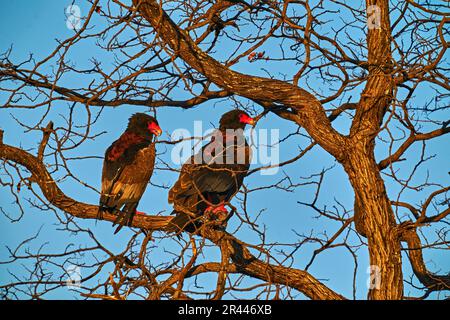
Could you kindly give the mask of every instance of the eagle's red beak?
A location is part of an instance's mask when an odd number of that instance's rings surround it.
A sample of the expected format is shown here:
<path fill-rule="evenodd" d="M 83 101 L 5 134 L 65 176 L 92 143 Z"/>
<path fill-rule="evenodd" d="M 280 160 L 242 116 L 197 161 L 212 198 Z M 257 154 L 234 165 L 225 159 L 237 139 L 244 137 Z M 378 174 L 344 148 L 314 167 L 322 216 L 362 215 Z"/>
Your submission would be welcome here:
<path fill-rule="evenodd" d="M 245 114 L 242 114 L 239 119 L 241 123 L 249 124 L 249 125 L 253 126 L 255 125 L 255 121 L 254 118 L 251 117 Z"/>
<path fill-rule="evenodd" d="M 158 136 L 160 136 L 162 133 L 162 131 L 158 124 L 154 123 L 156 122 L 151 122 L 150 124 L 149 122 L 148 128 L 150 132 Z"/>

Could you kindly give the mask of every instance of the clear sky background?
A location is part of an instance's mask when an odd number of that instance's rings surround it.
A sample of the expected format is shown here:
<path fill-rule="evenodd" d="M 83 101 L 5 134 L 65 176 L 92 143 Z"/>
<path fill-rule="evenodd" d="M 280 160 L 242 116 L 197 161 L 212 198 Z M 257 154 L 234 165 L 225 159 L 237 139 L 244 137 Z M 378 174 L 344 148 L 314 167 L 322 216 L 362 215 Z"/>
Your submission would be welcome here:
<path fill-rule="evenodd" d="M 3 0 L 0 15 L 0 52 L 4 51 L 13 44 L 12 60 L 17 61 L 25 60 L 31 52 L 38 61 L 56 48 L 56 39 L 65 39 L 74 33 L 66 27 L 64 9 L 73 2 L 66 0 L 16 1 Z M 273 190 L 252 193 L 249 203 L 249 212 L 256 214 L 262 209 L 266 209 L 258 222 L 267 226 L 267 242 L 294 242 L 300 240 L 296 234 L 326 231 L 330 236 L 341 226 L 315 218 L 315 212 L 297 203 L 311 201 L 314 195 L 315 186 L 302 186 L 289 193 L 279 190 Z M 286 167 L 273 176 L 252 175 L 245 180 L 250 188 L 269 185 L 281 179 L 284 173 L 296 179 L 306 177 L 323 169 L 334 166 L 324 181 L 320 205 L 336 205 L 335 199 L 350 209 L 353 205 L 353 192 L 342 168 L 323 150 L 318 148 L 300 160 Z M 19 222 L 13 223 L 0 214 L 0 261 L 8 260 L 9 255 L 6 247 L 13 248 L 26 238 L 33 236 L 40 229 L 38 241 L 29 248 L 36 251 L 39 244 L 47 243 L 45 252 L 57 252 L 72 242 L 78 245 L 89 244 L 89 239 L 74 239 L 69 233 L 56 231 L 54 214 L 29 208 L 24 200 L 25 215 Z M 330 288 L 347 297 L 352 298 L 353 258 L 343 247 L 327 251 L 318 257 L 309 271 L 312 275 L 326 283 Z M 168 134 L 179 127 L 193 130 L 193 121 L 202 119 L 205 129 L 217 124 L 220 115 L 231 108 L 230 102 L 224 101 L 218 103 L 208 102 L 194 109 L 185 111 L 171 108 L 158 109 L 158 119 L 165 133 L 162 138 L 168 139 Z M 102 156 L 107 146 L 118 137 L 125 127 L 129 116 L 138 111 L 147 111 L 146 107 L 125 106 L 118 108 L 106 108 L 93 132 L 107 132 L 93 141 L 88 141 L 75 151 L 74 155 L 87 155 Z M 26 110 L 0 109 L 0 126 L 5 132 L 4 143 L 25 148 L 35 148 L 40 140 L 40 133 L 25 133 L 14 120 L 13 116 L 25 123 L 34 125 L 41 115 L 42 111 Z M 429 143 L 427 150 L 430 155 L 436 154 L 427 165 L 418 169 L 417 182 L 429 174 L 431 180 L 447 186 L 450 182 L 448 178 L 449 140 L 445 136 Z M 106 245 L 112 252 L 120 252 L 131 234 L 126 228 L 114 237 L 110 222 L 79 221 L 79 225 L 91 229 Z M 167 202 L 167 190 L 149 186 L 138 208 L 144 212 L 169 214 L 171 209 Z M 97 188 L 100 184 L 102 159 L 92 159 L 74 163 L 70 166 L 81 180 Z M 94 57 L 106 65 L 112 58 L 92 45 L 73 46 L 69 56 L 80 66 L 88 65 L 89 59 Z M 59 185 L 67 195 L 86 203 L 98 203 L 98 193 L 68 179 Z M 425 259 L 431 272 L 448 273 L 450 265 L 449 254 L 442 251 L 426 250 Z M 357 298 L 366 298 L 366 288 L 368 260 L 367 249 L 358 249 Z M 281 138 L 294 131 L 295 126 L 270 114 L 258 123 L 258 128 L 279 128 Z M 307 139 L 295 136 L 280 146 L 280 161 L 287 160 L 298 153 L 298 147 L 307 145 Z M 156 169 L 152 179 L 153 184 L 171 186 L 178 177 L 175 173 Z M 302 247 L 295 255 L 294 268 L 304 268 L 317 244 Z M 0 284 L 8 283 L 13 279 L 9 271 L 21 274 L 22 265 L 18 262 L 10 265 L 0 265 Z M 12 205 L 13 198 L 4 187 L 0 192 L 0 206 L 12 216 L 19 216 L 17 208 Z M 64 124 L 60 114 L 66 115 L 67 103 L 55 103 L 47 119 L 54 121 L 56 126 Z M 238 65 L 237 71 L 263 75 L 262 67 L 268 67 L 259 62 L 251 63 L 246 62 Z M 427 193 L 415 193 L 405 192 L 402 199 L 417 204 L 426 197 Z M 51 293 L 47 298 L 77 298 L 74 293 L 65 288 Z M 249 232 L 239 232 L 237 237 L 251 243 L 258 242 L 257 235 Z M 161 160 L 170 160 L 170 146 L 160 146 Z M 413 146 L 405 156 L 416 160 L 421 146 Z M 201 277 L 205 284 L 215 284 L 216 276 L 208 274 Z M 344 119 L 332 124 L 344 133 L 348 123 Z M 396 195 L 399 188 L 387 180 L 387 188 L 390 195 Z M 63 81 L 64 85 L 76 87 L 79 79 L 69 78 Z M 404 269 L 406 278 L 411 274 L 409 263 L 404 255 Z M 83 124 L 87 114 L 80 108 L 75 113 Z M 405 295 L 416 295 L 420 292 L 407 285 Z M 410 172 L 408 166 L 414 162 L 406 162 L 398 167 Z M 156 251 L 152 256 L 157 261 L 165 258 Z M 78 1 L 83 13 L 87 12 L 87 5 Z M 424 88 L 424 99 L 434 93 Z M 264 50 L 269 54 L 276 49 L 268 46 Z M 177 94 L 182 97 L 182 87 Z M 0 98 L 3 104 L 4 95 L 0 94 Z M 381 150 L 379 160 L 385 153 Z M 323 85 L 318 80 L 315 86 Z M 280 73 L 289 72 L 281 68 Z M 246 298 L 246 292 L 239 295 Z M 22 194 L 26 198 L 25 190 Z"/>

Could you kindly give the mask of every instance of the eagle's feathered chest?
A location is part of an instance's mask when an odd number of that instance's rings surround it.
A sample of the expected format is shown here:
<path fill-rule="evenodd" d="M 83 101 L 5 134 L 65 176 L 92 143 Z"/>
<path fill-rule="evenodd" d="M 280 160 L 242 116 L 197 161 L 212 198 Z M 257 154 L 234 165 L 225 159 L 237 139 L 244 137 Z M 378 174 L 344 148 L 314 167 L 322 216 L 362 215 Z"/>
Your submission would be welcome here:
<path fill-rule="evenodd" d="M 207 145 L 203 147 L 201 152 L 197 153 L 192 159 L 192 164 L 197 164 L 206 165 L 211 168 L 220 168 L 224 169 L 227 168 L 232 170 L 235 168 L 248 167 L 251 160 L 251 149 L 246 140 L 243 134 L 230 134 L 220 133 L 219 135 L 215 135 Z"/>
<path fill-rule="evenodd" d="M 203 147 L 201 151 L 191 157 L 182 167 L 180 177 L 172 188 L 169 193 L 169 202 L 173 202 L 177 211 L 188 212 L 192 212 L 203 211 L 205 204 L 203 200 L 204 196 L 216 199 L 212 202 L 223 201 L 229 201 L 234 194 L 238 191 L 241 186 L 250 166 L 251 154 L 251 149 L 243 136 L 226 135 L 219 137 L 215 136 L 208 144 Z"/>
<path fill-rule="evenodd" d="M 129 150 L 134 149 L 131 147 L 143 144 L 142 148 L 146 147 L 144 138 L 134 133 L 130 132 L 124 132 L 119 139 L 114 142 L 106 152 L 105 159 L 109 161 L 114 161 L 118 160 L 122 156 L 133 156 L 136 154 L 130 154 Z M 136 153 L 139 150 L 135 148 Z"/>

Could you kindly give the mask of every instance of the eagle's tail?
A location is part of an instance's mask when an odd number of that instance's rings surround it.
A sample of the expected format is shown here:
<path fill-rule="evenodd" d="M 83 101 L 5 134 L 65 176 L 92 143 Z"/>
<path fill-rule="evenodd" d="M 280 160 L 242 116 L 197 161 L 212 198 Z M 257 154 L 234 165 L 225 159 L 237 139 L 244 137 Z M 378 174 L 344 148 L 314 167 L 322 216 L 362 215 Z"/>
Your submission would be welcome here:
<path fill-rule="evenodd" d="M 119 224 L 113 234 L 117 234 L 121 229 L 124 225 L 131 226 L 134 216 L 135 216 L 138 203 L 137 202 L 135 203 L 130 203 L 126 204 L 122 210 L 118 212 L 118 216 L 113 224 L 113 228 L 116 224 Z"/>

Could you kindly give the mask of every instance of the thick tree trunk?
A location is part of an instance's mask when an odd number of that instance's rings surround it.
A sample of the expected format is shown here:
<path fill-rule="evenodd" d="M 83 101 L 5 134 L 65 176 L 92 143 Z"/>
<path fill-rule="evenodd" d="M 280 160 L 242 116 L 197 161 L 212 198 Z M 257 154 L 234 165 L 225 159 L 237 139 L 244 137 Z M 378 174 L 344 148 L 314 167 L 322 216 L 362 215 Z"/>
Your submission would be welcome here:
<path fill-rule="evenodd" d="M 391 103 L 394 84 L 392 78 L 391 29 L 389 14 L 389 0 L 366 0 L 368 23 L 368 35 L 367 33 L 369 77 L 356 110 L 350 133 L 350 142 L 347 154 L 342 162 L 352 184 L 355 195 L 355 211 L 354 220 L 358 232 L 366 237 L 368 242 L 372 281 L 368 295 L 368 299 L 403 299 L 403 281 L 400 246 L 397 226 L 391 204 L 386 192 L 386 189 L 374 156 L 375 138 L 379 133 L 385 113 Z"/>
<path fill-rule="evenodd" d="M 403 299 L 403 282 L 400 245 L 394 213 L 376 162 L 372 153 L 368 153 L 359 146 L 356 146 L 347 159 L 344 166 L 354 190 L 356 207 L 355 214 L 355 224 L 358 232 L 366 236 L 369 248 L 371 283 L 368 295 L 368 299 Z"/>
<path fill-rule="evenodd" d="M 217 85 L 230 92 L 269 105 L 275 103 L 291 110 L 288 114 L 291 120 L 304 128 L 317 143 L 344 165 L 354 189 L 359 209 L 355 216 L 359 231 L 367 236 L 368 240 L 371 264 L 380 281 L 375 281 L 376 286 L 369 290 L 369 299 L 401 299 L 403 295 L 400 243 L 396 234 L 396 221 L 381 176 L 374 157 L 374 139 L 378 135 L 384 115 L 392 99 L 393 82 L 391 73 L 392 67 L 390 43 L 391 37 L 388 0 L 365 0 L 368 11 L 368 22 L 373 20 L 375 23 L 368 25 L 368 67 L 370 76 L 357 107 L 349 137 L 339 134 L 331 125 L 320 103 L 315 97 L 305 90 L 283 81 L 246 75 L 227 68 L 204 52 L 196 45 L 187 32 L 179 28 L 161 8 L 159 2 L 152 0 L 133 0 L 134 4 L 145 19 L 151 23 L 161 38 L 180 58 Z"/>

